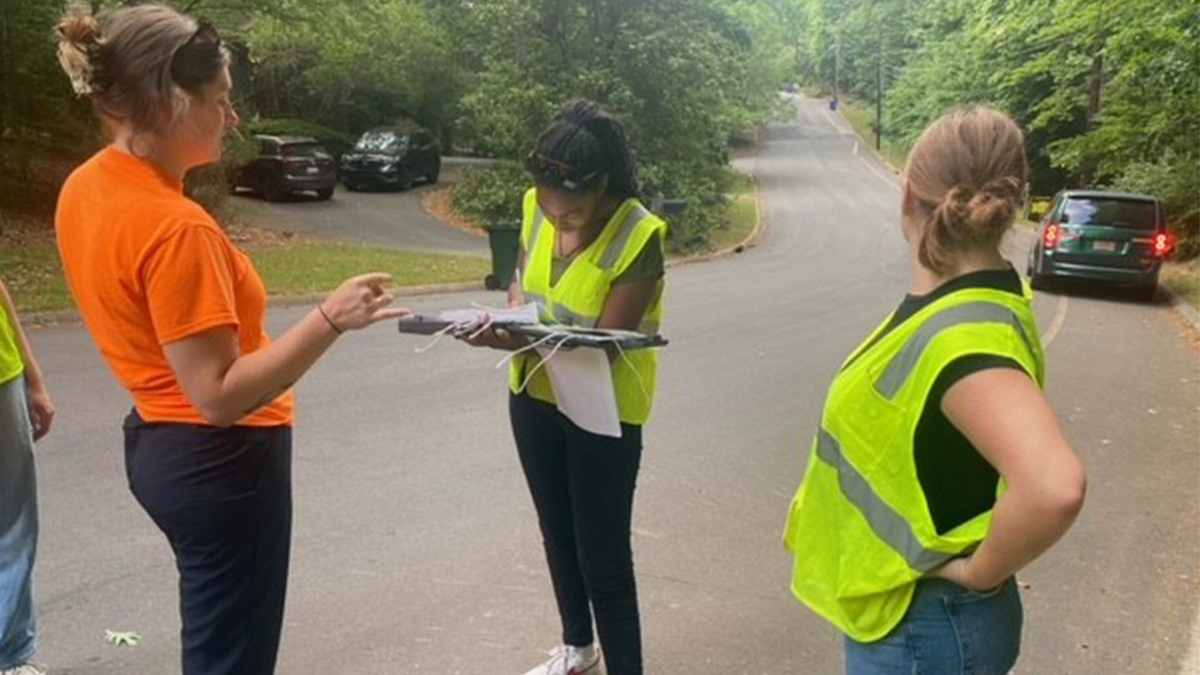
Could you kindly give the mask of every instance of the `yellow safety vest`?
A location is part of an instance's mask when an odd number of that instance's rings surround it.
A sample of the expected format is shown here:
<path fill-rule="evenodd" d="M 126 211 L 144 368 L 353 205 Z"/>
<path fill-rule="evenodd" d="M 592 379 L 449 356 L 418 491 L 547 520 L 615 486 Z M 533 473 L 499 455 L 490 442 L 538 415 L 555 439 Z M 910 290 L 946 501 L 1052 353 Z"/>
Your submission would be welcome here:
<path fill-rule="evenodd" d="M 1022 296 L 991 289 L 966 289 L 937 300 L 872 344 L 887 322 L 856 350 L 830 386 L 819 430 L 812 445 L 804 479 L 792 502 L 783 541 L 795 556 L 791 589 L 797 598 L 858 642 L 870 642 L 883 638 L 903 619 L 912 599 L 916 581 L 952 558 L 970 553 L 987 535 L 991 525 L 991 510 L 947 532 L 938 534 L 918 479 L 912 440 L 930 391 L 942 369 L 965 355 L 988 354 L 1014 359 L 1044 387 L 1044 356 L 1032 307 L 1032 293 L 1026 285 Z"/>
<path fill-rule="evenodd" d="M 631 198 L 622 203 L 596 239 L 574 258 L 556 285 L 551 285 L 555 229 L 538 207 L 536 189 L 530 189 L 525 196 L 521 243 L 526 256 L 520 280 L 526 301 L 539 303 L 544 309 L 543 322 L 596 328 L 614 280 L 627 270 L 647 245 L 661 246 L 666 235 L 667 225 L 643 207 L 637 199 Z M 611 364 L 614 388 L 621 422 L 642 426 L 647 422 L 652 408 L 656 382 L 657 354 L 654 350 L 636 350 L 614 359 Z M 532 352 L 514 359 L 510 371 L 510 389 L 518 393 L 528 373 L 534 372 L 524 390 L 533 398 L 553 404 L 556 400 L 551 383 L 543 368 L 533 370 L 541 358 Z M 663 283 L 660 278 L 654 300 L 639 326 L 639 333 L 658 334 L 663 312 Z"/>
<path fill-rule="evenodd" d="M 0 384 L 5 384 L 23 374 L 24 370 L 23 361 L 17 348 L 15 337 L 15 329 L 10 323 L 7 313 L 4 309 L 0 307 Z"/>

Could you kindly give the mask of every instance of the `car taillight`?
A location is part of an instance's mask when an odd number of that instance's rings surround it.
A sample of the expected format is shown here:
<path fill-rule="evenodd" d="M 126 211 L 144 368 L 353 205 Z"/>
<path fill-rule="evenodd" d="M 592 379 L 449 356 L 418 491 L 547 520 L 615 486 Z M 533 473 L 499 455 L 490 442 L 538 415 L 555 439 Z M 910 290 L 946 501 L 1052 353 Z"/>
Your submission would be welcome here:
<path fill-rule="evenodd" d="M 1050 223 L 1045 229 L 1043 233 L 1043 244 L 1045 249 L 1054 249 L 1059 241 L 1060 235 L 1059 225 L 1056 223 Z"/>
<path fill-rule="evenodd" d="M 1174 248 L 1174 244 L 1173 237 L 1167 233 L 1159 233 L 1154 237 L 1151 248 L 1152 255 L 1156 258 L 1164 258 L 1168 256 Z"/>

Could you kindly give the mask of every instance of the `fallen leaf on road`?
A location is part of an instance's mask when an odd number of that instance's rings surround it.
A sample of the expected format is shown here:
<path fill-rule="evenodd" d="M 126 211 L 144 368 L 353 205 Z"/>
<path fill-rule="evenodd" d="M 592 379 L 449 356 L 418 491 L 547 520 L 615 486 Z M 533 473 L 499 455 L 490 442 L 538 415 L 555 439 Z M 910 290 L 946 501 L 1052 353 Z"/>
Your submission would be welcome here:
<path fill-rule="evenodd" d="M 140 642 L 141 638 L 140 634 L 133 632 L 127 632 L 106 630 L 106 641 L 115 646 L 135 646 Z"/>

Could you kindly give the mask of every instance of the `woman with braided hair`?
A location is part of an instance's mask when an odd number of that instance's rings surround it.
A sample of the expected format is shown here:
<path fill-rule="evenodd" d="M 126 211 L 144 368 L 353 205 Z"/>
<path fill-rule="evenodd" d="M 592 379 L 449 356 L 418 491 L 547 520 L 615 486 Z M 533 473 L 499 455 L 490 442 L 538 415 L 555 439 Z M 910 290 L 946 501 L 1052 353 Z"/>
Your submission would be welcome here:
<path fill-rule="evenodd" d="M 530 671 L 528 675 L 580 675 L 597 669 L 601 655 L 593 646 L 593 612 L 609 675 L 639 675 L 643 672 L 639 613 L 630 541 L 633 498 L 642 449 L 642 429 L 650 414 L 655 389 L 656 355 L 646 350 L 612 357 L 611 368 L 621 426 L 621 437 L 608 437 L 581 429 L 558 410 L 553 386 L 536 351 L 516 355 L 510 373 L 510 416 L 519 456 L 536 509 L 562 625 L 562 644 L 551 651 L 550 660 Z M 509 290 L 510 305 L 538 302 L 552 322 L 655 333 L 661 320 L 666 225 L 640 203 L 634 163 L 621 123 L 595 103 L 577 100 L 567 104 L 540 137 L 525 162 L 535 186 L 526 193 L 519 270 Z M 479 334 L 465 330 L 463 339 L 475 345 L 511 350 L 526 346 L 525 342 L 498 328 Z"/>
<path fill-rule="evenodd" d="M 926 130 L 910 153 L 905 172 L 900 223 L 911 250 L 911 291 L 893 314 L 847 360 L 831 386 L 802 485 L 793 502 L 783 540 L 794 553 L 793 595 L 844 632 L 847 675 L 1001 675 L 1010 671 L 1019 653 L 1022 609 L 1014 574 L 1047 550 L 1066 532 L 1083 504 L 1085 475 L 1044 395 L 1044 359 L 1028 287 L 1001 254 L 998 247 L 1020 211 L 1027 171 L 1022 132 L 1005 114 L 982 106 L 949 113 Z"/>

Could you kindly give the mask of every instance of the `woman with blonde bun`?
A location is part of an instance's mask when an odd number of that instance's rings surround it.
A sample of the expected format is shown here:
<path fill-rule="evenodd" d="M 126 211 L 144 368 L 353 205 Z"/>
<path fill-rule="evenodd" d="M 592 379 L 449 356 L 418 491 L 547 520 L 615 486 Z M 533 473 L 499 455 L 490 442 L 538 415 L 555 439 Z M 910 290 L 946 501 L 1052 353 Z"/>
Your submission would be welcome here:
<path fill-rule="evenodd" d="M 895 312 L 850 356 L 832 383 L 802 484 L 791 506 L 784 541 L 794 554 L 792 594 L 844 633 L 847 675 L 1000 675 L 1009 672 L 1018 657 L 1023 617 L 1015 574 L 1051 547 L 1067 531 L 1083 504 L 1086 476 L 1043 393 L 1045 366 L 1029 288 L 998 250 L 1020 210 L 1027 171 L 1022 131 L 1005 114 L 987 107 L 974 107 L 950 113 L 928 127 L 911 152 L 905 169 L 900 221 L 911 250 L 911 291 Z"/>

